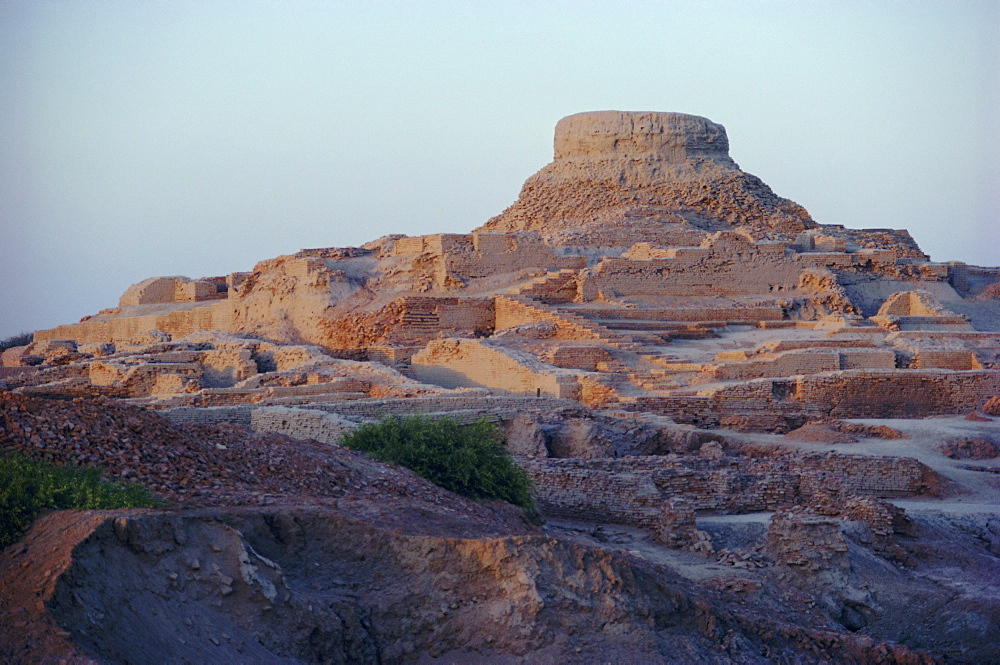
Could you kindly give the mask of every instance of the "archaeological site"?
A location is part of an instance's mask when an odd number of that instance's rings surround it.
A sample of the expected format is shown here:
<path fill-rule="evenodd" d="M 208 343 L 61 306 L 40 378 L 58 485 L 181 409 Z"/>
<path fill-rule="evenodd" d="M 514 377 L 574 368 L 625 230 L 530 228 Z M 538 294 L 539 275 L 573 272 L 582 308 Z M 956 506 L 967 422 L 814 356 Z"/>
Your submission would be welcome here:
<path fill-rule="evenodd" d="M 134 284 L 110 307 L 74 323 L 35 332 L 32 343 L 4 350 L 0 370 L 0 440 L 3 450 L 62 465 L 98 465 L 110 481 L 140 482 L 164 503 L 160 508 L 49 512 L 0 554 L 0 661 L 7 663 L 449 663 L 461 664 L 662 663 L 1000 663 L 1000 268 L 930 260 L 907 230 L 826 225 L 736 164 L 723 126 L 692 114 L 603 111 L 571 115 L 556 124 L 553 161 L 526 180 L 514 204 L 468 233 L 381 237 L 359 247 L 314 248 L 261 261 L 244 272 L 200 278 L 161 275 Z M 540 519 L 530 520 L 511 504 L 470 500 L 337 443 L 347 433 L 384 417 L 411 415 L 495 424 L 511 457 L 530 477 Z"/>

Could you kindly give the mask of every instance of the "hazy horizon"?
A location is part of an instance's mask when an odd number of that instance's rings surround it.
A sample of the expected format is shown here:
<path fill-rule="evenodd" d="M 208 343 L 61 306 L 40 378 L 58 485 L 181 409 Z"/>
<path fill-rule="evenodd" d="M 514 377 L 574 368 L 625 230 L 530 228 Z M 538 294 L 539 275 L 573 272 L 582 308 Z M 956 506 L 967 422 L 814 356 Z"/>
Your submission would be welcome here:
<path fill-rule="evenodd" d="M 142 2 L 10 2 L 0 4 L 0 228 L 4 251 L 0 282 L 0 337 L 69 323 L 112 306 L 130 284 L 158 275 L 212 276 L 253 269 L 254 263 L 304 248 L 357 245 L 390 233 L 468 232 L 515 201 L 523 181 L 552 159 L 552 129 L 561 116 L 602 109 L 684 112 L 704 116 L 727 127 L 734 161 L 826 224 L 907 229 L 932 260 L 1000 266 L 1000 4 L 992 2 L 600 2 L 506 3 Z"/>

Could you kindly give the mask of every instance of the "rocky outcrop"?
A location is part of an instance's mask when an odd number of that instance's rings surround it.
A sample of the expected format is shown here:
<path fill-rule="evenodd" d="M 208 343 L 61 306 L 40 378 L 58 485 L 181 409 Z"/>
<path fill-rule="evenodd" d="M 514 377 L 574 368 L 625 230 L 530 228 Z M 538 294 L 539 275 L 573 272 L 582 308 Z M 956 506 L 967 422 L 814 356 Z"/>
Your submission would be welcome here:
<path fill-rule="evenodd" d="M 776 195 L 763 181 L 741 170 L 728 154 L 729 144 L 724 127 L 705 118 L 677 113 L 645 113 L 605 111 L 576 114 L 562 119 L 556 126 L 554 161 L 526 181 L 517 202 L 501 214 L 488 221 L 480 230 L 493 231 L 535 230 L 560 244 L 630 245 L 638 238 L 664 245 L 696 245 L 699 234 L 745 225 L 759 238 L 778 233 L 792 236 L 816 225 L 803 207 Z"/>

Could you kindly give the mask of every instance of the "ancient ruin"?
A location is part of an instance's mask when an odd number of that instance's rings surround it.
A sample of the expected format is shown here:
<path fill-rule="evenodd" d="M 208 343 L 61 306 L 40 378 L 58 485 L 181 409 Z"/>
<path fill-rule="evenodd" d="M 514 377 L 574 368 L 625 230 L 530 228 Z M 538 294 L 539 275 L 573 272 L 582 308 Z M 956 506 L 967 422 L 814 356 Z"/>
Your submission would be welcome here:
<path fill-rule="evenodd" d="M 496 605 L 512 603 L 493 642 L 482 641 L 500 609 L 473 611 L 474 593 L 412 580 L 424 623 L 433 622 L 431 604 L 444 603 L 447 637 L 406 640 L 407 622 L 340 597 L 335 651 L 281 648 L 279 634 L 296 622 L 263 608 L 289 602 L 301 624 L 329 625 L 297 592 L 274 592 L 302 574 L 282 534 L 263 536 L 264 522 L 332 538 L 317 514 L 226 510 L 213 522 L 196 515 L 168 525 L 166 516 L 91 516 L 84 526 L 57 527 L 58 516 L 0 564 L 13 566 L 66 527 L 88 548 L 120 543 L 145 558 L 164 529 L 227 542 L 250 561 L 220 569 L 231 592 L 242 575 L 257 627 L 273 637 L 248 646 L 256 663 L 283 656 L 304 662 L 392 662 L 448 655 L 457 662 L 596 662 L 628 644 L 639 662 L 787 662 L 807 653 L 821 662 L 997 662 L 1000 566 L 1000 268 L 932 261 L 903 229 L 854 229 L 822 223 L 735 164 L 723 125 L 690 114 L 605 111 L 568 116 L 556 125 L 553 161 L 526 181 L 516 203 L 469 234 L 389 235 L 357 247 L 311 249 L 262 261 L 248 271 L 208 278 L 152 277 L 130 287 L 115 306 L 75 323 L 35 332 L 32 344 L 4 351 L 0 380 L 17 400 L 72 399 L 141 408 L 175 428 L 234 427 L 250 434 L 318 442 L 334 451 L 341 433 L 385 414 L 422 413 L 498 423 L 508 449 L 531 475 L 546 525 L 540 530 L 506 516 L 470 516 L 468 542 L 418 545 L 409 526 L 384 532 L 350 518 L 367 499 L 348 487 L 342 508 L 318 501 L 325 489 L 302 490 L 365 543 L 388 538 L 395 556 L 417 571 L 416 550 L 436 547 L 439 571 L 460 581 L 470 557 L 508 584 L 536 587 L 481 591 Z M 616 604 L 600 626 L 582 619 L 586 601 L 543 621 L 542 607 L 571 592 L 572 579 L 524 570 L 532 558 L 643 579 L 631 592 L 594 577 L 584 592 Z M 37 643 L 115 663 L 105 638 L 82 635 L 82 618 L 56 611 L 66 602 L 53 586 L 34 618 L 53 627 Z M 689 619 L 663 619 L 655 608 L 681 579 L 697 582 L 705 598 L 685 597 L 676 608 L 704 604 L 714 628 L 694 627 L 687 642 L 663 637 Z M 928 553 L 951 540 L 964 543 L 964 572 L 943 573 Z M 208 641 L 172 622 L 157 629 L 194 645 L 167 652 L 190 658 Z M 8 416 L 5 448 L 30 449 L 39 429 L 12 430 Z M 212 506 L 258 505 L 251 488 Z M 927 627 L 927 618 L 947 608 L 954 616 L 945 628 Z M 924 613 L 901 619 L 909 600 L 924 593 Z M 389 624 L 381 644 L 361 615 Z M 445 539 L 447 528 L 426 526 L 418 537 Z M 165 566 L 122 556 L 125 566 Z M 766 624 L 774 607 L 783 607 L 781 622 Z M 221 632 L 236 619 L 212 618 Z M 41 435 L 39 450 L 62 439 Z M 381 472 L 364 468 L 351 483 Z M 741 620 L 730 608 L 750 602 Z M 457 504 L 452 513 L 486 509 Z"/>

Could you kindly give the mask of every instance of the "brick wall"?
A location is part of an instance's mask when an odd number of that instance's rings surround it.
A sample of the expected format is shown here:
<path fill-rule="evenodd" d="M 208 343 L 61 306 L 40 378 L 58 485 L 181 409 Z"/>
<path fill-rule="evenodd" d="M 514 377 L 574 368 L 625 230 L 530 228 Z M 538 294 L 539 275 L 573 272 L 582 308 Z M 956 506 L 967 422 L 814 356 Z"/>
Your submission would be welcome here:
<path fill-rule="evenodd" d="M 786 243 L 754 243 L 734 233 L 721 232 L 710 236 L 699 248 L 673 248 L 656 252 L 639 248 L 633 256 L 606 259 L 583 276 L 582 293 L 591 294 L 595 292 L 604 299 L 637 295 L 710 295 L 717 296 L 768 293 L 794 290 L 803 267 L 797 260 L 786 257 Z"/>
<path fill-rule="evenodd" d="M 36 332 L 35 340 L 70 339 L 80 344 L 109 341 L 118 343 L 125 342 L 153 330 L 161 330 L 175 337 L 185 336 L 198 330 L 213 329 L 233 331 L 235 301 L 219 300 L 196 304 L 180 310 L 151 314 L 112 318 L 107 320 L 93 319 Z"/>
<path fill-rule="evenodd" d="M 514 349 L 491 345 L 487 341 L 464 339 L 434 340 L 411 358 L 410 372 L 417 380 L 449 388 L 464 387 L 481 387 L 515 393 L 573 399 L 579 397 L 579 385 L 573 372 L 555 369 L 542 363 L 529 354 Z"/>
<path fill-rule="evenodd" d="M 740 513 L 770 510 L 811 499 L 818 491 L 837 487 L 848 493 L 881 497 L 913 496 L 934 493 L 936 485 L 933 471 L 911 458 L 869 457 L 829 453 L 767 458 L 732 457 L 702 458 L 667 456 L 602 459 L 574 459 L 518 458 L 518 463 L 527 470 L 535 484 L 538 507 L 548 516 L 628 524 L 651 528 L 655 526 L 661 504 L 672 498 L 684 498 L 694 510 Z"/>
<path fill-rule="evenodd" d="M 163 417 L 172 423 L 209 425 L 214 424 L 231 424 L 250 427 L 251 423 L 251 412 L 254 407 L 248 406 L 227 406 L 223 407 L 182 407 L 164 410 L 157 412 Z"/>
<path fill-rule="evenodd" d="M 784 418 L 813 418 L 829 416 L 840 418 L 918 417 L 966 413 L 980 407 L 990 396 L 1000 394 L 1000 370 L 961 371 L 935 370 L 887 370 L 867 369 L 839 371 L 821 374 L 759 379 L 737 384 L 705 389 L 696 395 L 645 396 L 622 400 L 617 406 L 627 410 L 651 412 L 668 416 L 677 422 L 705 427 L 717 427 L 727 417 L 767 418 L 776 422 Z"/>
<path fill-rule="evenodd" d="M 545 270 L 578 269 L 585 267 L 586 261 L 585 257 L 557 255 L 535 232 L 509 233 L 437 234 L 412 238 L 400 238 L 394 241 L 393 252 L 397 256 L 430 254 L 434 262 L 433 272 L 436 284 L 443 287 L 454 286 L 456 282 L 515 272 L 532 267 Z"/>
<path fill-rule="evenodd" d="M 982 370 L 972 371 L 924 370 L 880 371 L 861 370 L 797 378 L 793 398 L 806 407 L 811 407 L 835 417 L 917 417 L 961 413 L 966 413 L 979 407 L 992 395 L 1000 394 L 1000 371 Z"/>
<path fill-rule="evenodd" d="M 321 410 L 279 407 L 263 407 L 253 409 L 250 413 L 250 426 L 256 432 L 266 432 L 282 434 L 299 439 L 313 439 L 320 442 L 333 444 L 337 443 L 343 434 L 357 427 L 357 423 Z"/>

